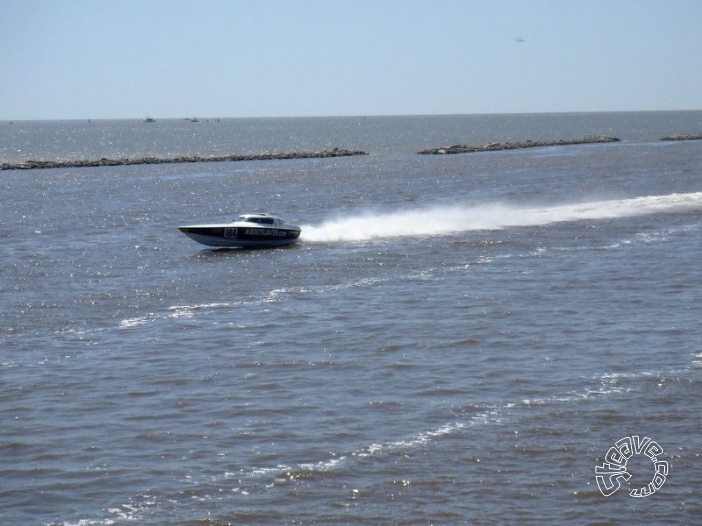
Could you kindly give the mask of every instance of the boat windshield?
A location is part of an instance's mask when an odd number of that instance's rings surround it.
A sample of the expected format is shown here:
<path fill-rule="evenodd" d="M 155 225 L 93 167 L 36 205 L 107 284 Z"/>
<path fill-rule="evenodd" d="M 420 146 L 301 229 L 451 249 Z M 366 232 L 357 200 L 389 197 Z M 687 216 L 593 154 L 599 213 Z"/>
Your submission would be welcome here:
<path fill-rule="evenodd" d="M 247 222 L 260 224 L 271 225 L 275 224 L 274 218 L 268 217 L 258 217 L 244 216 L 240 216 L 237 220 Z"/>

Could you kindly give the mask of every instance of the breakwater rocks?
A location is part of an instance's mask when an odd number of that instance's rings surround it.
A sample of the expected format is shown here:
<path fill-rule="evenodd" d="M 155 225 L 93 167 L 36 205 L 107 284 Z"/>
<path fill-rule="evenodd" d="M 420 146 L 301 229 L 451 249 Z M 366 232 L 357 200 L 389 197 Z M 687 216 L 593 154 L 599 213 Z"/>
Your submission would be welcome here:
<path fill-rule="evenodd" d="M 486 152 L 521 149 L 540 147 L 575 145 L 607 143 L 620 142 L 619 138 L 607 136 L 590 136 L 577 140 L 534 141 L 529 140 L 517 142 L 510 142 L 504 143 L 494 142 L 483 145 L 458 145 L 442 147 L 420 151 L 419 154 L 430 155 L 452 154 L 480 152 Z"/>
<path fill-rule="evenodd" d="M 299 152 L 252 154 L 216 156 L 205 157 L 197 156 L 184 156 L 169 158 L 146 157 L 140 158 L 124 158 L 112 159 L 102 158 L 98 160 L 72 160 L 42 161 L 30 160 L 22 162 L 0 164 L 0 170 L 20 170 L 35 169 L 92 167 L 111 166 L 158 164 L 218 162 L 301 159 L 343 157 L 368 154 L 362 151 L 334 148 L 335 149 L 312 152 Z"/>
<path fill-rule="evenodd" d="M 698 140 L 702 140 L 702 134 L 686 134 L 684 135 L 674 135 L 668 136 L 661 138 L 661 141 L 675 141 Z"/>

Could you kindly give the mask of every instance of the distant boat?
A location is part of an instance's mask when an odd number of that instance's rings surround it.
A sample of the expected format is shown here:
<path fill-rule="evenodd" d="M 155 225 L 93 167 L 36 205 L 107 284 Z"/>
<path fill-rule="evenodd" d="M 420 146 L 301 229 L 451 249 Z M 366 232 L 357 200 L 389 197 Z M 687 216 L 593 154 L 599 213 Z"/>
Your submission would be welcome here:
<path fill-rule="evenodd" d="M 230 223 L 192 225 L 179 227 L 179 230 L 192 239 L 202 244 L 215 247 L 246 247 L 259 248 L 284 246 L 294 244 L 299 238 L 301 231 L 299 226 L 293 225 L 278 217 L 263 213 L 261 214 L 245 214 Z"/>
<path fill-rule="evenodd" d="M 155 119 L 151 118 L 152 117 L 147 117 L 144 122 L 148 123 L 152 123 L 156 122 Z"/>

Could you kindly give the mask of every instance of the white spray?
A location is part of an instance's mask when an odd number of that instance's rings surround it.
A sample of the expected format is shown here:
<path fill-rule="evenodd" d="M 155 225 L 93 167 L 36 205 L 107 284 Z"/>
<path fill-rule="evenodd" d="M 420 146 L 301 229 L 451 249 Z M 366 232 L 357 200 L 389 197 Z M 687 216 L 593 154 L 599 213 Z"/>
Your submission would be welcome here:
<path fill-rule="evenodd" d="M 558 222 L 603 219 L 661 213 L 671 213 L 693 211 L 702 211 L 702 192 L 641 197 L 617 200 L 596 201 L 574 204 L 540 207 L 523 207 L 505 204 L 486 204 L 471 206 L 439 206 L 408 211 L 396 211 L 381 213 L 363 213 L 355 216 L 325 221 L 317 226 L 305 224 L 302 228 L 302 240 L 316 242 L 357 241 L 408 236 L 444 235 L 459 232 L 482 230 L 495 230 L 510 227 L 545 225 Z"/>

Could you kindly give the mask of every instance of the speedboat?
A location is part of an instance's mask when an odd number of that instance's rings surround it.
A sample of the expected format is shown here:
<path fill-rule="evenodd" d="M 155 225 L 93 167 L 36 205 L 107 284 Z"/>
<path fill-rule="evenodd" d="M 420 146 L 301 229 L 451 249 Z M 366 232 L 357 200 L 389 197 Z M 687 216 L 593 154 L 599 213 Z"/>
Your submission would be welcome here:
<path fill-rule="evenodd" d="M 301 227 L 287 223 L 283 218 L 263 213 L 258 214 L 243 214 L 230 223 L 193 225 L 178 227 L 180 231 L 201 244 L 214 247 L 249 247 L 253 248 L 276 247 L 290 245 L 296 242 L 299 238 L 301 231 Z"/>

